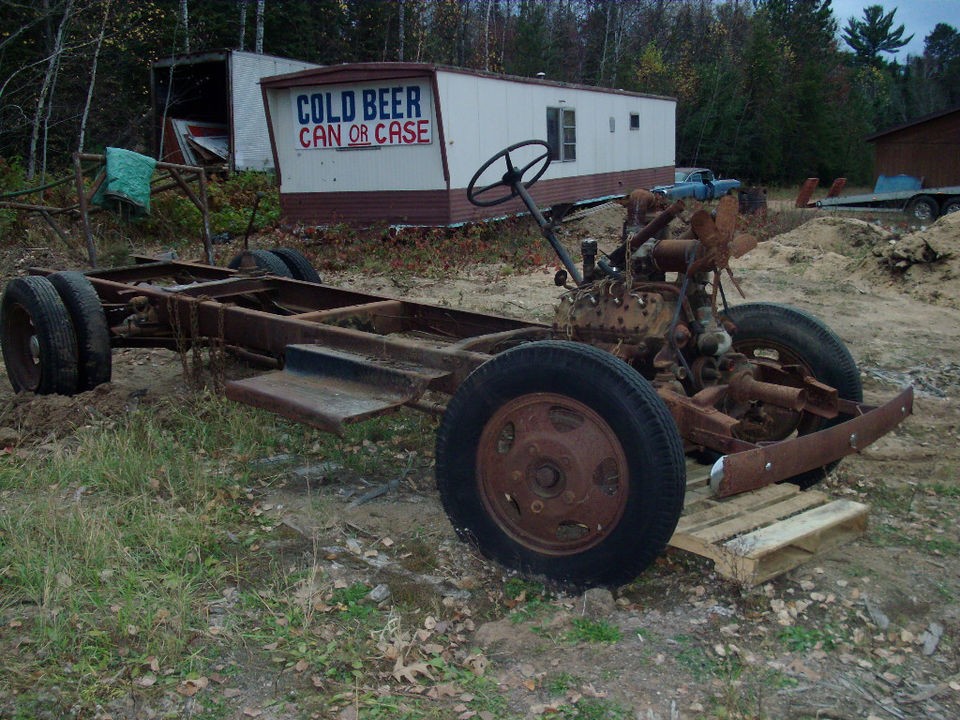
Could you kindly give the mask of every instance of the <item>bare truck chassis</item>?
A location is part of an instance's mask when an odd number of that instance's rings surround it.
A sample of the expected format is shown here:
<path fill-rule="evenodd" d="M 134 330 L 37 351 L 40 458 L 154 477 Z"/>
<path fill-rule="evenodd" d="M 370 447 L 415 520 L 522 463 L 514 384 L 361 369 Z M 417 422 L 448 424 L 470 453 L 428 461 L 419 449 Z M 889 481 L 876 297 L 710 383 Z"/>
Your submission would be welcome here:
<path fill-rule="evenodd" d="M 694 212 L 685 238 L 652 239 L 683 207 L 677 202 L 606 258 L 598 259 L 595 244 L 584 241 L 582 267 L 577 268 L 527 192 L 549 165 L 545 142 L 531 141 L 509 147 L 486 162 L 470 182 L 468 198 L 483 206 L 521 198 L 564 263 L 556 282 L 567 287 L 551 325 L 371 295 L 248 269 L 250 255 L 238 270 L 172 260 L 82 273 L 38 269 L 7 284 L 0 309 L 0 335 L 8 375 L 16 391 L 73 394 L 109 380 L 111 348 L 145 346 L 182 348 L 184 342 L 216 342 L 244 358 L 274 366 L 270 372 L 225 384 L 226 396 L 338 434 L 346 424 L 407 406 L 443 414 L 436 440 L 437 480 L 442 502 L 459 536 L 504 565 L 572 586 L 620 583 L 632 579 L 658 556 L 673 533 L 683 508 L 686 454 L 710 457 L 712 491 L 723 497 L 787 479 L 810 486 L 842 456 L 858 451 L 895 427 L 913 410 L 911 387 L 878 408 L 863 404 L 859 373 L 843 343 L 817 319 L 791 307 L 760 302 L 728 307 L 719 282 L 730 261 L 756 245 L 752 237 L 735 234 L 736 202 L 722 201 L 716 215 Z M 286 250 L 281 257 L 302 270 L 303 257 Z M 505 172 L 486 184 L 483 178 L 503 160 Z"/>

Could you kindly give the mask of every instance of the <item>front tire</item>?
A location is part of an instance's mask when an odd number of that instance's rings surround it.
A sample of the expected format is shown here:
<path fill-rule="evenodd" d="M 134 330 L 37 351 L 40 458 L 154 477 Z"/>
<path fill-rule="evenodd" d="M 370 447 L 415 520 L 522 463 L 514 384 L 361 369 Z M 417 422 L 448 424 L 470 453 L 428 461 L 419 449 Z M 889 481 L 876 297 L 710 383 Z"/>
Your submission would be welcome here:
<path fill-rule="evenodd" d="M 810 314 L 789 306 L 770 303 L 749 303 L 729 308 L 725 315 L 736 327 L 733 337 L 733 349 L 753 360 L 774 360 L 784 365 L 800 365 L 806 373 L 818 380 L 837 389 L 840 398 L 862 403 L 863 394 L 859 370 L 846 345 L 822 322 Z M 761 408 L 773 421 L 766 424 L 767 432 L 742 438 L 754 442 L 782 440 L 794 434 L 803 435 L 833 426 L 843 421 L 841 417 L 826 419 L 807 413 L 801 413 L 775 408 Z M 837 463 L 835 462 L 789 479 L 805 489 L 820 481 Z"/>
<path fill-rule="evenodd" d="M 616 585 L 633 579 L 661 553 L 674 530 L 682 510 L 685 486 L 685 466 L 681 442 L 671 415 L 650 384 L 625 362 L 591 346 L 568 342 L 546 341 L 526 344 L 499 354 L 472 373 L 457 391 L 447 408 L 437 436 L 437 481 L 443 505 L 460 538 L 476 545 L 482 554 L 510 568 L 544 577 L 564 586 Z"/>

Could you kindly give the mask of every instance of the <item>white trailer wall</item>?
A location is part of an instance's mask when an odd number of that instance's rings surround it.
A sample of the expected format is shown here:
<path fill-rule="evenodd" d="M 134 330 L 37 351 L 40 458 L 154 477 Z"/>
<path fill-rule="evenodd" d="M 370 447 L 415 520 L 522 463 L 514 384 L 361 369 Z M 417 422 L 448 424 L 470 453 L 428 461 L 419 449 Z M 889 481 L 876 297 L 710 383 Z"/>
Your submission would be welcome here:
<path fill-rule="evenodd" d="M 460 73 L 439 71 L 438 80 L 452 187 L 463 187 L 482 162 L 506 146 L 526 139 L 546 139 L 546 108 L 555 107 L 576 110 L 577 160 L 569 162 L 553 162 L 544 176 L 546 180 L 674 165 L 675 151 L 675 102 L 671 99 L 620 94 L 602 90 L 593 91 L 550 84 L 522 83 Z M 630 130 L 630 113 L 639 113 L 639 130 Z M 610 131 L 611 117 L 614 130 Z"/>
<path fill-rule="evenodd" d="M 267 91 L 277 151 L 280 158 L 281 186 L 285 193 L 310 192 L 359 192 L 445 190 L 446 186 L 442 165 L 440 135 L 436 120 L 432 83 L 428 77 L 412 77 L 370 82 L 304 86 Z M 376 142 L 376 133 L 389 133 L 390 118 L 380 118 L 379 106 L 375 117 L 364 121 L 363 98 L 365 94 L 396 89 L 400 91 L 399 124 L 424 121 L 431 141 L 421 144 L 394 144 Z M 415 87 L 417 94 L 417 118 L 407 118 L 408 95 Z M 357 116 L 347 121 L 343 116 L 344 97 L 352 97 Z M 301 112 L 320 121 L 302 125 L 296 117 Z M 324 136 L 314 138 L 309 135 L 318 124 Z M 312 114 L 311 106 L 316 98 L 323 106 Z M 299 134 L 305 130 L 308 134 L 306 148 Z M 333 117 L 323 117 L 331 112 Z"/>
<path fill-rule="evenodd" d="M 234 170 L 273 170 L 273 157 L 259 82 L 261 78 L 319 67 L 312 63 L 241 51 L 231 51 L 229 58 L 230 68 L 230 85 L 232 161 Z"/>

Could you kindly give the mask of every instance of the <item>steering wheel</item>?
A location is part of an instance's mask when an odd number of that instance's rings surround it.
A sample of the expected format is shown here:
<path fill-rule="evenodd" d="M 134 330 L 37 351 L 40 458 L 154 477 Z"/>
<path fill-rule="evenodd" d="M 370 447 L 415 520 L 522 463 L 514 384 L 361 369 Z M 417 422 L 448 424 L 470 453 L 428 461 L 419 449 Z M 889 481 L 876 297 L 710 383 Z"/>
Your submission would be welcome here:
<path fill-rule="evenodd" d="M 550 146 L 543 140 L 528 140 L 509 146 L 486 161 L 472 177 L 467 188 L 467 198 L 473 205 L 480 207 L 489 207 L 503 203 L 517 196 L 516 186 L 522 183 L 524 188 L 528 189 L 539 180 L 550 165 Z M 541 145 L 545 150 L 521 168 L 514 167 L 510 154 L 522 147 Z M 501 158 L 505 158 L 506 171 L 499 181 L 478 188 L 476 186 L 482 175 Z M 481 195 L 493 191 L 499 188 L 507 188 L 509 192 L 490 199 L 481 199 Z M 536 167 L 538 163 L 543 163 L 530 180 L 523 182 L 523 176 Z"/>

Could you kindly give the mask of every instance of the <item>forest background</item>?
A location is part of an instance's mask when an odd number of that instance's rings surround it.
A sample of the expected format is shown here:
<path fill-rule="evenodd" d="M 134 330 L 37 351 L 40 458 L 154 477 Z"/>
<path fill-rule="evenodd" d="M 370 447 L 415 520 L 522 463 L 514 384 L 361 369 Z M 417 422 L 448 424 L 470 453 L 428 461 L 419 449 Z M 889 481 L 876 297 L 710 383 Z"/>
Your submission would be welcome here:
<path fill-rule="evenodd" d="M 109 145 L 151 152 L 149 71 L 152 61 L 180 53 L 223 48 L 250 50 L 324 64 L 372 61 L 430 62 L 523 76 L 542 74 L 555 80 L 677 97 L 677 165 L 706 165 L 721 174 L 754 182 L 786 184 L 809 175 L 830 178 L 842 175 L 856 183 L 873 184 L 872 149 L 862 139 L 876 131 L 960 105 L 960 32 L 943 22 L 924 38 L 922 56 L 900 56 L 911 32 L 896 21 L 896 6 L 866 6 L 860 18 L 836 18 L 830 0 L 202 0 L 35 0 L 0 0 L 0 192 L 32 184 L 66 168 L 74 151 L 98 152 Z"/>

